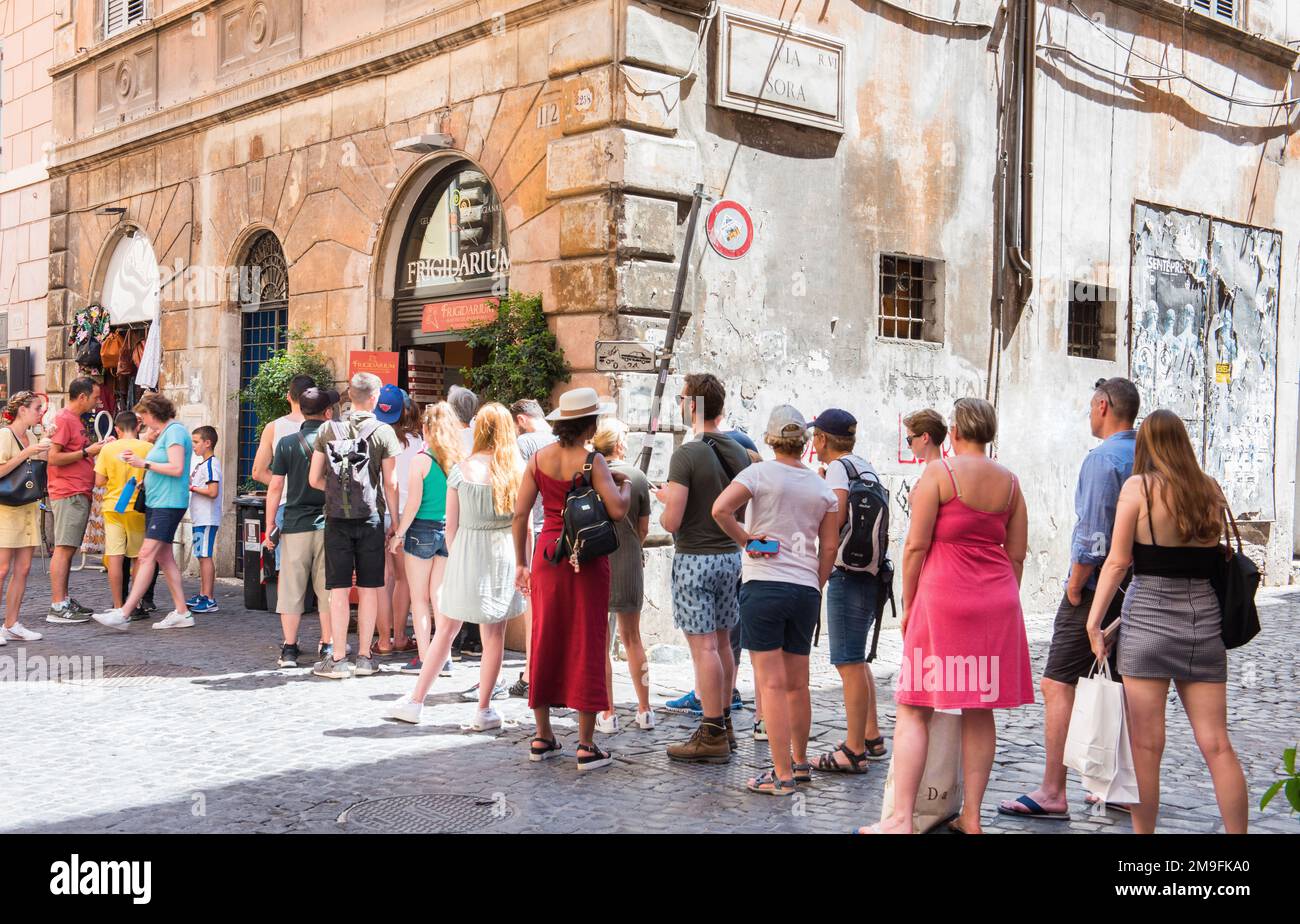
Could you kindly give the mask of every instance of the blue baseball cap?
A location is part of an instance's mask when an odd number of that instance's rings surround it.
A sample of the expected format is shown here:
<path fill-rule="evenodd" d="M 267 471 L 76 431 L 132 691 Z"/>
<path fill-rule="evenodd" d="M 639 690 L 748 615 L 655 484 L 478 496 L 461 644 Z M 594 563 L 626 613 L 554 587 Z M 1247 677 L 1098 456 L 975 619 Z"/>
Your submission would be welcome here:
<path fill-rule="evenodd" d="M 857 420 L 853 415 L 843 409 L 831 408 L 824 411 L 808 424 L 809 428 L 814 428 L 829 435 L 847 437 L 856 435 Z"/>
<path fill-rule="evenodd" d="M 408 399 L 405 391 L 395 385 L 387 384 L 381 388 L 375 410 L 375 417 L 383 423 L 392 425 L 400 419 Z"/>

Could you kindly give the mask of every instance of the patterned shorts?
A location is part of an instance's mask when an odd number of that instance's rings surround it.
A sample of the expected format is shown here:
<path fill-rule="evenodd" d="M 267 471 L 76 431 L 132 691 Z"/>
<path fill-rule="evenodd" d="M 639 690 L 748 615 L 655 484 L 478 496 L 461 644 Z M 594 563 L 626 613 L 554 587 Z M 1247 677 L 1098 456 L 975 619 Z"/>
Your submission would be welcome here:
<path fill-rule="evenodd" d="M 675 554 L 672 563 L 672 589 L 674 625 L 688 635 L 698 635 L 731 630 L 739 621 L 739 593 L 742 565 L 741 552 L 714 554 Z"/>

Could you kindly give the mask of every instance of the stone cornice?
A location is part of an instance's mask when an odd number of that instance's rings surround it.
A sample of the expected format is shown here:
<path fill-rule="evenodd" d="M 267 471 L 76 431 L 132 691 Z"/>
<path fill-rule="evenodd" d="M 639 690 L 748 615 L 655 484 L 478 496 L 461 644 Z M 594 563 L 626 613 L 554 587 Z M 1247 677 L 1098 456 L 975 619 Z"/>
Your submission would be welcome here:
<path fill-rule="evenodd" d="M 48 72 L 54 78 L 109 54 L 151 32 L 157 32 L 177 21 L 190 18 L 195 14 L 217 5 L 222 0 L 193 0 L 170 11 L 142 21 L 111 37 L 98 42 L 93 47 L 51 67 Z M 97 23 L 96 30 L 101 26 Z"/>
<path fill-rule="evenodd" d="M 414 63 L 488 35 L 501 20 L 485 16 L 482 2 L 469 0 L 440 10 L 238 84 L 57 147 L 49 171 L 52 178 L 92 168 L 141 148 L 208 128 L 236 117 L 241 118 L 373 76 L 395 72 Z M 505 14 L 505 28 L 514 28 L 538 21 L 568 5 L 573 0 L 538 0 Z M 180 9 L 189 13 L 216 0 L 207 0 Z M 82 56 L 77 62 L 84 65 L 89 58 Z M 135 39 L 146 32 L 132 34 Z"/>

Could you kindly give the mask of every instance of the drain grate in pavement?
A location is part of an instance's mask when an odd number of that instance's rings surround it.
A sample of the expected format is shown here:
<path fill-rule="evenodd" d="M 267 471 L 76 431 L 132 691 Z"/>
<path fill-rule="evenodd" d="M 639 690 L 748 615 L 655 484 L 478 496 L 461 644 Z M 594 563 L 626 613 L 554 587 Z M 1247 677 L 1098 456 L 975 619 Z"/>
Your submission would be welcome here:
<path fill-rule="evenodd" d="M 468 833 L 481 830 L 504 821 L 515 814 L 515 808 L 503 799 L 469 795 L 443 793 L 393 797 L 367 801 L 351 806 L 339 816 L 338 821 L 356 830 L 370 832 L 421 834 L 448 833 Z"/>
<path fill-rule="evenodd" d="M 187 666 L 163 663 L 151 663 L 128 665 L 105 665 L 99 670 L 94 665 L 68 664 L 51 664 L 50 679 L 63 683 L 101 687 L 130 687 L 148 685 L 170 679 L 195 677 L 203 673 L 199 669 Z M 72 658 L 65 661 L 89 660 Z M 52 658 L 51 663 L 61 660 Z"/>

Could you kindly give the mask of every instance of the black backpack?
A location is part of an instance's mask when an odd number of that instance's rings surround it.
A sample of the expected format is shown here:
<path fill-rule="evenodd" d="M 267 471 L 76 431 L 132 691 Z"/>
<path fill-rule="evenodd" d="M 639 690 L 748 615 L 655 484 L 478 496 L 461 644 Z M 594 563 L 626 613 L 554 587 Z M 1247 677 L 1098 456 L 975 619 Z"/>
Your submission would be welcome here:
<path fill-rule="evenodd" d="M 839 557 L 844 570 L 878 575 L 887 558 L 889 535 L 889 513 L 890 493 L 879 480 L 867 481 L 844 456 L 837 460 L 843 464 L 849 477 L 847 506 L 848 514 L 840 535 Z"/>
<path fill-rule="evenodd" d="M 616 525 L 607 512 L 603 502 L 591 481 L 590 473 L 593 467 L 594 451 L 588 455 L 581 471 L 573 476 L 573 483 L 566 495 L 562 511 L 563 530 L 552 549 L 543 552 L 548 563 L 557 564 L 566 557 L 576 573 L 580 570 L 580 564 L 611 553 L 618 549 L 619 544 Z"/>

